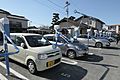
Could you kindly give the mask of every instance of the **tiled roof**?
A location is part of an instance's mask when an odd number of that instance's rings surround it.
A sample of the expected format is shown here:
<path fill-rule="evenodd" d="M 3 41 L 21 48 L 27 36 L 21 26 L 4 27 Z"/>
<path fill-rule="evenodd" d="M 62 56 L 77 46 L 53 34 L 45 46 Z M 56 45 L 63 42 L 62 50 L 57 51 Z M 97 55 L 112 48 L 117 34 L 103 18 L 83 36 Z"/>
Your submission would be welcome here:
<path fill-rule="evenodd" d="M 77 21 L 84 17 L 85 18 L 89 18 L 90 17 L 90 18 L 100 22 L 104 24 L 106 24 L 104 22 L 99 19 L 94 17 L 88 16 L 82 16 L 78 18 L 74 21 Z"/>
<path fill-rule="evenodd" d="M 6 14 L 8 18 L 17 19 L 28 21 L 28 19 L 24 18 L 26 17 L 15 15 L 13 15 L 7 11 L 6 11 L 2 9 L 0 9 L 0 13 Z"/>
<path fill-rule="evenodd" d="M 11 15 L 9 12 L 2 9 L 0 9 L 0 13 L 7 14 L 7 15 Z"/>
<path fill-rule="evenodd" d="M 28 21 L 28 19 L 26 19 L 26 18 L 22 16 L 13 15 L 9 15 L 6 17 L 14 19 L 18 19 Z"/>

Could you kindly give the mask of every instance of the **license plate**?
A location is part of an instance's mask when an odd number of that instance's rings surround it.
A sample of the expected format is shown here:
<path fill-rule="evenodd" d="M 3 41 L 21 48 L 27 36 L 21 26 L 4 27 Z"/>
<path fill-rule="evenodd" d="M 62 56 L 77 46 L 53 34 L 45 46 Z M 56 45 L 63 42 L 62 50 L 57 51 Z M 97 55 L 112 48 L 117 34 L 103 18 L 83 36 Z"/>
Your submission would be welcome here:
<path fill-rule="evenodd" d="M 47 67 L 50 67 L 54 65 L 55 61 L 51 61 L 47 62 Z"/>

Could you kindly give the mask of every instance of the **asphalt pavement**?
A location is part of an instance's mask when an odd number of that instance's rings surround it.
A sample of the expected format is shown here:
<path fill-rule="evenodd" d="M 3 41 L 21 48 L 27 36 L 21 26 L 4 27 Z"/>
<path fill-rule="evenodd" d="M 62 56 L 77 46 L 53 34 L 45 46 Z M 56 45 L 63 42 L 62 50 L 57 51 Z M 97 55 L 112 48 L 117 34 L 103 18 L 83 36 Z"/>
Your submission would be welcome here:
<path fill-rule="evenodd" d="M 59 65 L 55 67 L 38 73 L 34 75 L 30 74 L 28 70 L 27 71 L 27 67 L 17 62 L 10 59 L 10 68 L 12 69 L 11 72 L 10 76 L 8 77 L 5 76 L 6 71 L 4 67 L 3 68 L 4 61 L 5 60 L 1 58 L 0 61 L 0 76 L 2 75 L 2 76 L 6 78 L 6 80 L 26 80 L 24 79 L 33 80 L 120 80 L 120 42 L 119 45 L 117 45 L 114 43 L 112 43 L 111 47 L 107 48 L 100 48 L 90 47 L 89 50 L 90 53 L 94 53 L 94 55 L 90 55 L 85 57 L 81 57 L 73 59 L 70 59 L 66 57 L 63 57 L 62 63 Z M 0 77 L 0 79 L 2 80 L 3 78 Z"/>

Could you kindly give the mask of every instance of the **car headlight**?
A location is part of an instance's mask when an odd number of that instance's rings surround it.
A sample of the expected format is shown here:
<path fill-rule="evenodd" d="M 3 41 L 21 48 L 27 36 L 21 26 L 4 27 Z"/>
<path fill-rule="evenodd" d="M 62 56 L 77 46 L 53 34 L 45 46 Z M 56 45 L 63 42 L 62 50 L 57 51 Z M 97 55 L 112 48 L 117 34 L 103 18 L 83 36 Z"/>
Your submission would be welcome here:
<path fill-rule="evenodd" d="M 41 59 L 39 60 L 43 59 L 47 59 L 48 58 L 47 54 L 38 54 L 38 59 Z"/>
<path fill-rule="evenodd" d="M 76 49 L 78 50 L 82 50 L 79 46 L 75 46 Z"/>

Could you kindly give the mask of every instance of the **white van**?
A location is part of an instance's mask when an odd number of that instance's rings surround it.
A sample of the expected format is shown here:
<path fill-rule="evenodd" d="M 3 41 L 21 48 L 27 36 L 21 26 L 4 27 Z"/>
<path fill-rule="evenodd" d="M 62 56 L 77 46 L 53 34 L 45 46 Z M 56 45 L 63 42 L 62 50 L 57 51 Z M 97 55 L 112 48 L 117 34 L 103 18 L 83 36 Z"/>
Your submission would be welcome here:
<path fill-rule="evenodd" d="M 42 38 L 42 36 L 38 34 L 24 33 L 11 33 L 10 36 L 11 34 L 11 38 L 15 44 L 16 44 L 19 49 L 20 50 L 18 54 L 8 56 L 12 59 L 21 63 L 25 65 L 27 65 L 29 72 L 33 74 L 37 72 L 38 71 L 42 71 L 48 69 L 57 65 L 61 63 L 61 60 L 62 54 L 61 54 L 59 49 L 53 49 L 51 44 L 46 40 Z M 8 44 L 8 50 L 9 52 L 13 52 L 15 51 L 14 47 L 10 44 Z"/>

